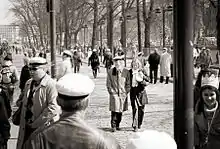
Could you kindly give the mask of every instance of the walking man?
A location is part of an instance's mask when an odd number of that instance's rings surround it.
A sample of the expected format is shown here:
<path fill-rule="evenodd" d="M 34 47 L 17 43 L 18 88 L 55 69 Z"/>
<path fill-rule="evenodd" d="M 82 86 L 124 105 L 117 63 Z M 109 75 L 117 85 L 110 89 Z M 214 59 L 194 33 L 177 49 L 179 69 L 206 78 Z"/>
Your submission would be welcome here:
<path fill-rule="evenodd" d="M 107 78 L 107 89 L 109 93 L 110 102 L 109 109 L 111 112 L 111 122 L 112 132 L 116 132 L 114 131 L 119 130 L 121 129 L 119 128 L 122 117 L 122 112 L 128 110 L 128 104 L 127 97 L 130 90 L 130 75 L 129 70 L 126 69 L 122 66 L 124 66 L 123 59 L 124 56 L 117 56 L 113 59 L 114 61 L 115 67 L 111 68 L 108 73 Z"/>
<path fill-rule="evenodd" d="M 160 62 L 160 55 L 158 53 L 158 49 L 155 48 L 153 53 L 151 54 L 150 55 L 148 59 L 148 60 L 150 67 L 150 83 L 153 83 L 153 79 L 154 79 L 154 83 L 155 85 L 157 81 L 158 71 L 158 66 Z"/>
<path fill-rule="evenodd" d="M 57 96 L 57 92 L 55 84 L 55 81 L 48 75 L 47 75 L 45 70 L 46 68 L 46 59 L 39 57 L 35 57 L 29 60 L 29 66 L 31 78 L 27 82 L 24 89 L 23 96 L 21 99 L 22 104 L 21 115 L 19 133 L 17 144 L 17 149 L 23 149 L 23 146 L 25 142 L 34 131 L 39 128 L 44 127 L 49 125 L 55 121 L 58 120 L 60 112 L 60 108 L 58 105 L 56 100 Z"/>

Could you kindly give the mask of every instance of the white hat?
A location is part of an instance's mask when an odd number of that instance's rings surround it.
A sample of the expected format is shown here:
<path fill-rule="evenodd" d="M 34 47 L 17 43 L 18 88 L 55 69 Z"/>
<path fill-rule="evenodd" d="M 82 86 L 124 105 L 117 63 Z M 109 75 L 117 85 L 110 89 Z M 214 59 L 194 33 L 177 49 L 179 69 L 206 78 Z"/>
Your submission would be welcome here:
<path fill-rule="evenodd" d="M 112 59 L 116 61 L 117 60 L 123 60 L 124 59 L 124 55 L 120 55 L 122 56 L 116 56 Z"/>
<path fill-rule="evenodd" d="M 127 145 L 126 149 L 177 149 L 177 146 L 175 141 L 171 136 L 164 132 L 159 132 L 155 130 L 146 130 L 142 132 L 137 132 L 135 137 L 129 140 Z"/>
<path fill-rule="evenodd" d="M 93 81 L 87 76 L 85 76 L 81 74 L 76 74 L 70 73 L 63 76 L 63 77 L 59 79 L 56 85 L 56 87 L 59 95 L 60 94 L 65 96 L 74 97 L 78 97 L 87 96 L 93 92 L 95 85 Z"/>
<path fill-rule="evenodd" d="M 204 73 L 201 79 L 201 87 L 206 86 L 212 86 L 218 89 L 219 87 L 218 71 L 217 69 L 209 69 L 209 70 L 202 72 Z"/>
<path fill-rule="evenodd" d="M 5 66 L 11 66 L 12 64 L 12 62 L 8 60 L 4 60 L 2 65 Z"/>
<path fill-rule="evenodd" d="M 94 49 L 93 48 L 93 52 L 96 52 L 98 50 Z"/>
<path fill-rule="evenodd" d="M 139 56 L 143 55 L 143 52 L 139 52 L 138 55 Z"/>
<path fill-rule="evenodd" d="M 69 55 L 68 56 L 72 57 L 72 54 L 70 50 L 65 50 L 64 49 L 63 54 Z"/>
<path fill-rule="evenodd" d="M 43 65 L 47 64 L 47 62 L 45 58 L 39 57 L 34 57 L 30 59 L 29 64 L 30 65 Z"/>
<path fill-rule="evenodd" d="M 111 52 L 111 50 L 110 49 L 106 49 L 106 52 Z"/>

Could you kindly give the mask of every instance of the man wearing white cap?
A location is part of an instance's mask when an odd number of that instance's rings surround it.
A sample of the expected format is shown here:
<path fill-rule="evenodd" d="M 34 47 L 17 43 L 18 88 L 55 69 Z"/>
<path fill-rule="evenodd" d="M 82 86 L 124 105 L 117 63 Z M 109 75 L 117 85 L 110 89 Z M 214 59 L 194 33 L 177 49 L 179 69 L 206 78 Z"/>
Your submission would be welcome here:
<path fill-rule="evenodd" d="M 56 99 L 57 95 L 57 89 L 56 91 L 55 81 L 48 75 L 47 75 L 45 71 L 47 62 L 46 63 L 46 59 L 39 57 L 35 57 L 30 59 L 29 64 L 31 79 L 29 79 L 25 85 L 23 95 L 21 98 L 22 103 L 19 134 L 17 145 L 17 149 L 22 149 L 24 143 L 35 130 L 49 125 L 55 121 L 58 120 L 60 112 L 60 108 L 57 103 Z"/>
<path fill-rule="evenodd" d="M 111 112 L 111 122 L 112 132 L 115 132 L 116 130 L 120 130 L 119 126 L 122 118 L 122 112 L 128 110 L 128 104 L 127 97 L 130 90 L 130 74 L 129 70 L 125 69 L 123 66 L 123 57 L 125 56 L 121 55 L 123 56 L 117 56 L 113 59 L 114 61 L 115 67 L 111 68 L 108 73 L 107 78 L 107 84 L 106 82 L 107 89 L 109 93 L 110 102 L 109 109 Z"/>
<path fill-rule="evenodd" d="M 64 51 L 62 56 L 63 60 L 60 65 L 58 69 L 57 75 L 58 73 L 57 78 L 58 80 L 66 74 L 71 73 L 72 73 L 73 69 L 72 54 L 73 53 L 69 50 L 66 50 Z"/>
<path fill-rule="evenodd" d="M 120 149 L 120 147 L 116 141 L 112 138 L 100 130 L 90 127 L 84 119 L 85 111 L 87 109 L 90 95 L 94 89 L 95 85 L 93 81 L 87 76 L 79 74 L 68 74 L 59 79 L 56 85 L 58 93 L 57 100 L 62 109 L 62 113 L 60 117 L 60 120 L 50 126 L 42 131 L 38 132 L 32 136 L 26 144 L 24 149 L 55 149 L 53 148 L 60 149 Z"/>
<path fill-rule="evenodd" d="M 137 132 L 134 137 L 129 140 L 127 145 L 126 149 L 177 149 L 177 145 L 174 139 L 168 134 L 164 132 L 160 132 L 155 130 L 146 130 L 142 132 Z"/>

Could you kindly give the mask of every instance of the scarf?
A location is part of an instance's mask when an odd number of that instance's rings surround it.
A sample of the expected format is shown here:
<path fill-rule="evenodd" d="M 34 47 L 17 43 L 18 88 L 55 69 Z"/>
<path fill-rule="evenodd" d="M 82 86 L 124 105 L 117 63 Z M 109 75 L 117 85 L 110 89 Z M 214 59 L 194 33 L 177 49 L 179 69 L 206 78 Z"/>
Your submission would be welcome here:
<path fill-rule="evenodd" d="M 132 77 L 133 75 L 132 80 L 132 87 L 137 87 L 138 86 L 138 82 L 144 81 L 143 80 L 143 73 L 141 71 L 137 70 L 132 70 Z"/>

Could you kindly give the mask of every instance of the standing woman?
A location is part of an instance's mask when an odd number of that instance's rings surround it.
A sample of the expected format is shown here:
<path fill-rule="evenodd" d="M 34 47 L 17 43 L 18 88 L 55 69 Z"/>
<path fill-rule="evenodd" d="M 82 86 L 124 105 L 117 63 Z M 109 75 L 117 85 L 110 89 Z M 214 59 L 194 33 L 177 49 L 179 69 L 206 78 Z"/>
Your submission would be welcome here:
<path fill-rule="evenodd" d="M 135 132 L 138 130 L 136 129 L 140 129 L 143 121 L 145 104 L 149 103 L 148 102 L 147 95 L 145 89 L 146 84 L 147 86 L 147 78 L 144 74 L 141 68 L 142 68 L 141 62 L 137 59 L 133 59 L 131 65 L 130 73 L 131 83 L 130 97 L 132 109 L 133 118 L 132 127 L 133 127 Z"/>
<path fill-rule="evenodd" d="M 67 50 L 64 51 L 62 56 L 63 60 L 60 65 L 58 69 L 57 75 L 58 73 L 57 78 L 58 80 L 66 74 L 71 73 L 73 72 L 72 68 L 73 69 L 72 59 L 72 55 L 71 51 Z"/>
<path fill-rule="evenodd" d="M 194 133 L 195 133 L 194 137 L 195 145 L 195 149 L 219 149 L 220 143 L 220 115 L 219 110 L 220 112 L 220 107 L 219 102 L 220 94 L 218 90 L 219 84 L 218 76 L 218 72 L 215 70 L 211 69 L 204 74 L 203 75 L 201 81 L 201 85 L 200 94 L 201 94 L 200 98 L 197 103 L 195 109 L 195 114 L 194 121 L 195 119 L 194 128 Z"/>
<path fill-rule="evenodd" d="M 89 58 L 88 66 L 90 66 L 90 63 L 92 68 L 94 78 L 98 77 L 97 76 L 97 72 L 99 68 L 100 62 L 99 63 L 99 58 L 97 52 L 97 51 L 98 50 L 94 49 L 92 54 Z"/>

